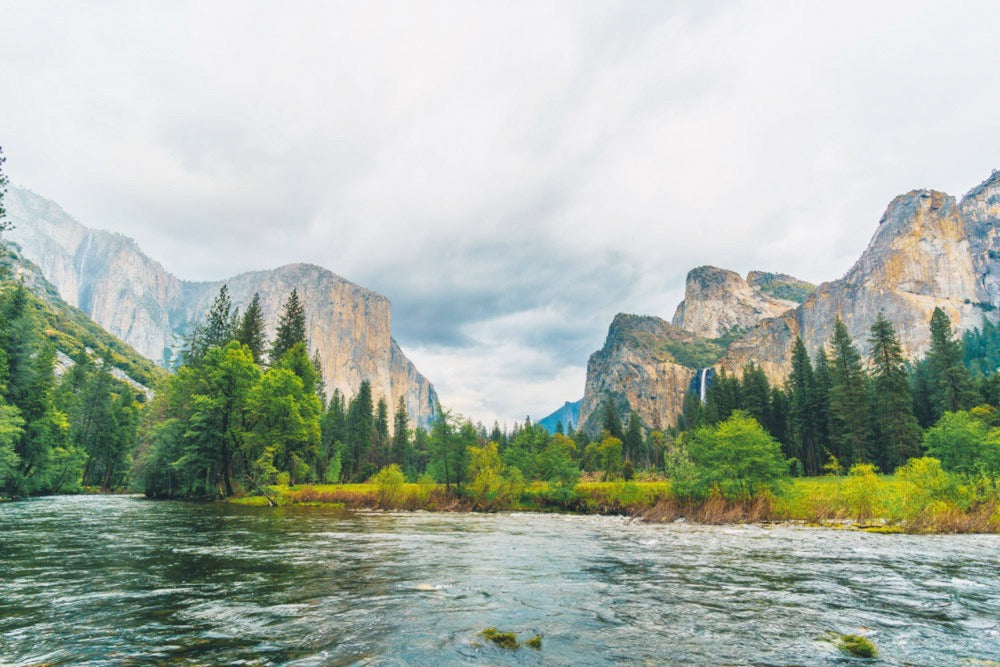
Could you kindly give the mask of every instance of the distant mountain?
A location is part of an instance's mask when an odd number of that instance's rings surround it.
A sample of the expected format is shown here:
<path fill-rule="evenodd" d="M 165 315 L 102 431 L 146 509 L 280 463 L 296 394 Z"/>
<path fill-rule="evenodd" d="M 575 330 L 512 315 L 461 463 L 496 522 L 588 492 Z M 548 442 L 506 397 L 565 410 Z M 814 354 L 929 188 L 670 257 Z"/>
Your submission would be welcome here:
<path fill-rule="evenodd" d="M 637 410 L 648 427 L 662 428 L 674 423 L 698 368 L 713 367 L 737 374 L 751 361 L 760 366 L 774 383 L 783 383 L 790 372 L 792 348 L 796 337 L 801 337 L 812 355 L 829 343 L 837 317 L 843 320 L 862 353 L 867 353 L 871 325 L 881 311 L 894 324 L 906 357 L 924 356 L 929 347 L 929 320 L 936 306 L 945 310 L 958 332 L 972 329 L 1000 317 L 1000 172 L 996 172 L 972 190 L 960 201 L 942 192 L 918 189 L 892 199 L 869 244 L 854 266 L 842 278 L 816 286 L 783 274 L 752 272 L 746 280 L 731 271 L 704 266 L 689 272 L 684 300 L 678 307 L 671 326 L 659 318 L 619 315 L 611 325 L 604 349 L 591 355 L 580 418 L 585 426 L 592 427 L 591 416 L 603 400 L 613 400 L 622 412 Z"/>
<path fill-rule="evenodd" d="M 349 397 L 355 394 L 363 380 L 370 380 L 374 398 L 385 397 L 392 409 L 402 395 L 413 423 L 426 426 L 433 418 L 438 400 L 433 386 L 414 366 L 391 337 L 390 303 L 385 297 L 356 285 L 323 268 L 306 264 L 293 264 L 270 270 L 246 273 L 222 281 L 194 282 L 178 279 L 141 251 L 135 241 L 124 236 L 83 226 L 53 202 L 24 189 L 11 187 L 5 200 L 9 218 L 16 226 L 7 236 L 19 244 L 25 257 L 36 263 L 66 301 L 91 316 L 95 321 L 160 365 L 170 365 L 177 353 L 179 338 L 205 313 L 222 285 L 227 283 L 235 306 L 246 306 L 255 292 L 259 293 L 269 336 L 274 334 L 280 308 L 292 289 L 297 289 L 305 310 L 310 348 L 319 352 L 328 391 L 337 389 Z"/>
<path fill-rule="evenodd" d="M 574 402 L 565 402 L 564 405 L 546 417 L 536 422 L 545 428 L 551 433 L 555 433 L 558 425 L 562 424 L 564 432 L 568 432 L 570 428 L 576 428 L 579 423 L 579 416 L 582 399 Z"/>

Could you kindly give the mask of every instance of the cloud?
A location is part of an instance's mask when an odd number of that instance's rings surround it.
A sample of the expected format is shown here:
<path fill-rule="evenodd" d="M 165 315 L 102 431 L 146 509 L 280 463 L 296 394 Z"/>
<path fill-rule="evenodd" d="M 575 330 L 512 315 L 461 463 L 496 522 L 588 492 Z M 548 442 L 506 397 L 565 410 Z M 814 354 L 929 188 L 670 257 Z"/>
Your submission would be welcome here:
<path fill-rule="evenodd" d="M 205 279 L 296 261 L 315 262 L 392 299 L 395 335 L 452 406 L 478 418 L 522 419 L 582 394 L 586 358 L 601 342 L 615 312 L 646 312 L 669 318 L 682 293 L 685 272 L 700 264 L 787 272 L 815 282 L 839 277 L 865 247 L 887 202 L 897 193 L 929 185 L 959 194 L 989 175 L 1000 153 L 994 118 L 1000 103 L 1000 70 L 993 66 L 997 17 L 990 4 L 882 3 L 850 6 L 797 3 L 522 2 L 495 4 L 437 2 L 299 3 L 290 9 L 263 2 L 75 4 L 0 1 L 5 28 L 0 48 L 0 136 L 13 180 L 55 199 L 85 223 L 125 233 L 182 278 Z"/>

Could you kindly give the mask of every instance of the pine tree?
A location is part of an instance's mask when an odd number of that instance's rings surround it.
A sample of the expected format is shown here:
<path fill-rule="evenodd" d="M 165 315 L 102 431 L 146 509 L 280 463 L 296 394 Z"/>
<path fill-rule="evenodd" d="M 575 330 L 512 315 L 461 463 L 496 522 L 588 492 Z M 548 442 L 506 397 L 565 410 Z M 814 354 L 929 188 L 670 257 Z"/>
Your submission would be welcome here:
<path fill-rule="evenodd" d="M 6 161 L 2 147 L 0 147 L 0 233 L 7 231 L 13 228 L 12 224 L 6 217 L 6 211 L 4 205 L 4 200 L 7 193 L 8 179 L 3 170 L 3 166 Z"/>
<path fill-rule="evenodd" d="M 255 364 L 261 365 L 266 345 L 265 326 L 259 294 L 255 293 L 240 321 L 235 332 L 235 339 L 250 348 Z"/>
<path fill-rule="evenodd" d="M 376 409 L 375 426 L 375 437 L 376 463 L 380 468 L 390 463 L 390 457 L 389 420 L 387 403 L 384 397 L 380 397 L 377 403 Z"/>
<path fill-rule="evenodd" d="M 816 442 L 816 449 L 821 464 L 833 449 L 833 445 L 831 441 L 831 396 L 832 378 L 828 358 L 825 350 L 821 349 L 817 352 L 814 368 L 813 417 Z"/>
<path fill-rule="evenodd" d="M 817 475 L 819 468 L 819 454 L 817 445 L 815 417 L 815 399 L 816 387 L 812 365 L 806 348 L 801 338 L 797 337 L 793 347 L 792 370 L 788 383 L 788 391 L 790 399 L 789 422 L 791 431 L 788 446 L 784 452 L 786 457 L 799 459 L 807 475 Z"/>
<path fill-rule="evenodd" d="M 315 374 L 314 385 L 314 393 L 321 399 L 321 403 L 325 408 L 327 400 L 325 383 L 323 375 L 323 371 L 322 360 L 318 350 L 315 350 L 312 357 L 311 362 Z"/>
<path fill-rule="evenodd" d="M 744 369 L 741 385 L 740 400 L 740 408 L 746 411 L 765 428 L 769 422 L 770 398 L 770 386 L 766 375 L 762 369 L 751 362 Z"/>
<path fill-rule="evenodd" d="M 623 447 L 626 460 L 631 462 L 635 465 L 640 465 L 644 464 L 643 447 L 642 426 L 640 417 L 634 410 L 630 415 L 628 425 L 623 440 Z"/>
<path fill-rule="evenodd" d="M 603 407 L 602 426 L 611 436 L 619 439 L 623 439 L 624 435 L 622 422 L 617 409 L 613 401 L 609 398 L 605 400 Z"/>
<path fill-rule="evenodd" d="M 846 467 L 858 462 L 872 462 L 867 378 L 862 365 L 861 356 L 849 335 L 846 325 L 838 318 L 835 324 L 832 345 L 833 357 L 831 363 L 831 396 L 832 438 L 836 455 Z"/>
<path fill-rule="evenodd" d="M 270 359 L 272 363 L 279 359 L 297 343 L 307 344 L 306 333 L 305 314 L 296 289 L 293 289 L 284 305 L 270 353 Z"/>
<path fill-rule="evenodd" d="M 928 379 L 935 422 L 946 412 L 955 412 L 973 407 L 976 402 L 976 396 L 969 372 L 964 365 L 961 343 L 954 339 L 950 320 L 941 308 L 935 308 L 930 321 L 931 337 L 931 346 L 927 356 L 929 375 Z"/>
<path fill-rule="evenodd" d="M 345 471 L 353 480 L 362 481 L 367 477 L 366 473 L 373 472 L 374 465 L 371 461 L 372 447 L 375 435 L 374 409 L 370 383 L 366 380 L 361 383 L 358 392 L 349 403 L 346 426 L 347 436 L 344 466 Z"/>
<path fill-rule="evenodd" d="M 231 340 L 235 338 L 238 324 L 238 313 L 232 311 L 232 304 L 227 285 L 223 284 L 208 312 L 204 323 L 196 325 L 191 333 L 186 339 L 183 362 L 187 365 L 196 365 L 202 361 L 209 350 L 213 348 L 223 347 Z"/>
<path fill-rule="evenodd" d="M 406 471 L 412 471 L 414 462 L 410 460 L 409 443 L 408 415 L 406 407 L 405 397 L 401 395 L 397 403 L 393 421 L 392 448 L 392 462 L 398 463 Z"/>
<path fill-rule="evenodd" d="M 880 467 L 885 472 L 890 472 L 910 458 L 918 455 L 922 435 L 917 420 L 913 413 L 913 398 L 910 392 L 902 350 L 891 323 L 880 313 L 871 328 L 870 346 L 873 369 L 872 378 L 872 413 L 873 417 L 875 454 Z"/>

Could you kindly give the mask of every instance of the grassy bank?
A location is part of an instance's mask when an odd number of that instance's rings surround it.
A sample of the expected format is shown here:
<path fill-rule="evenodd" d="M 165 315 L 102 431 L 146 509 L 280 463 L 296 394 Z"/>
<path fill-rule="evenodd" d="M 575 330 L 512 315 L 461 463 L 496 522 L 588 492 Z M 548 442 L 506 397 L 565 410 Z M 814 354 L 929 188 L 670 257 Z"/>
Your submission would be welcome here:
<path fill-rule="evenodd" d="M 527 486 L 517 501 L 503 504 L 446 490 L 444 485 L 404 483 L 390 488 L 375 483 L 353 484 L 280 486 L 269 487 L 269 498 L 254 496 L 234 498 L 228 502 L 250 505 L 338 505 L 351 508 L 442 511 L 480 511 L 505 510 L 629 515 L 658 523 L 682 519 L 702 523 L 790 522 L 877 531 L 923 533 L 1000 532 L 1000 510 L 993 482 L 933 486 L 929 481 L 871 474 L 794 479 L 776 494 L 764 493 L 745 501 L 729 501 L 717 495 L 696 502 L 675 498 L 667 481 L 639 481 L 581 482 L 570 492 L 557 490 L 540 481 Z"/>

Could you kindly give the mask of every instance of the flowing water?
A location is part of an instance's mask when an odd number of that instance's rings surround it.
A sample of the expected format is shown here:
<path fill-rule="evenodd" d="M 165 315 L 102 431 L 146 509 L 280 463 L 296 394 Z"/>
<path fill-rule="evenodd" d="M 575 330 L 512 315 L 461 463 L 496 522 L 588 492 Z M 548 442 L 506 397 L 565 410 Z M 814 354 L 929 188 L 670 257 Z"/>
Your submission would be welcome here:
<path fill-rule="evenodd" d="M 1000 660 L 1000 536 L 903 536 L 786 527 L 647 525 L 616 517 L 513 514 L 344 513 L 320 508 L 274 509 L 85 496 L 48 498 L 0 504 L 0 664 L 202 664 L 383 665 L 511 664 L 544 665 L 675 664 L 848 664 L 860 661 L 838 652 L 827 633 L 867 633 L 879 647 L 881 664 L 980 665 Z M 521 640 L 541 634 L 541 651 L 483 646 L 478 633 L 489 625 L 516 632 Z"/>

